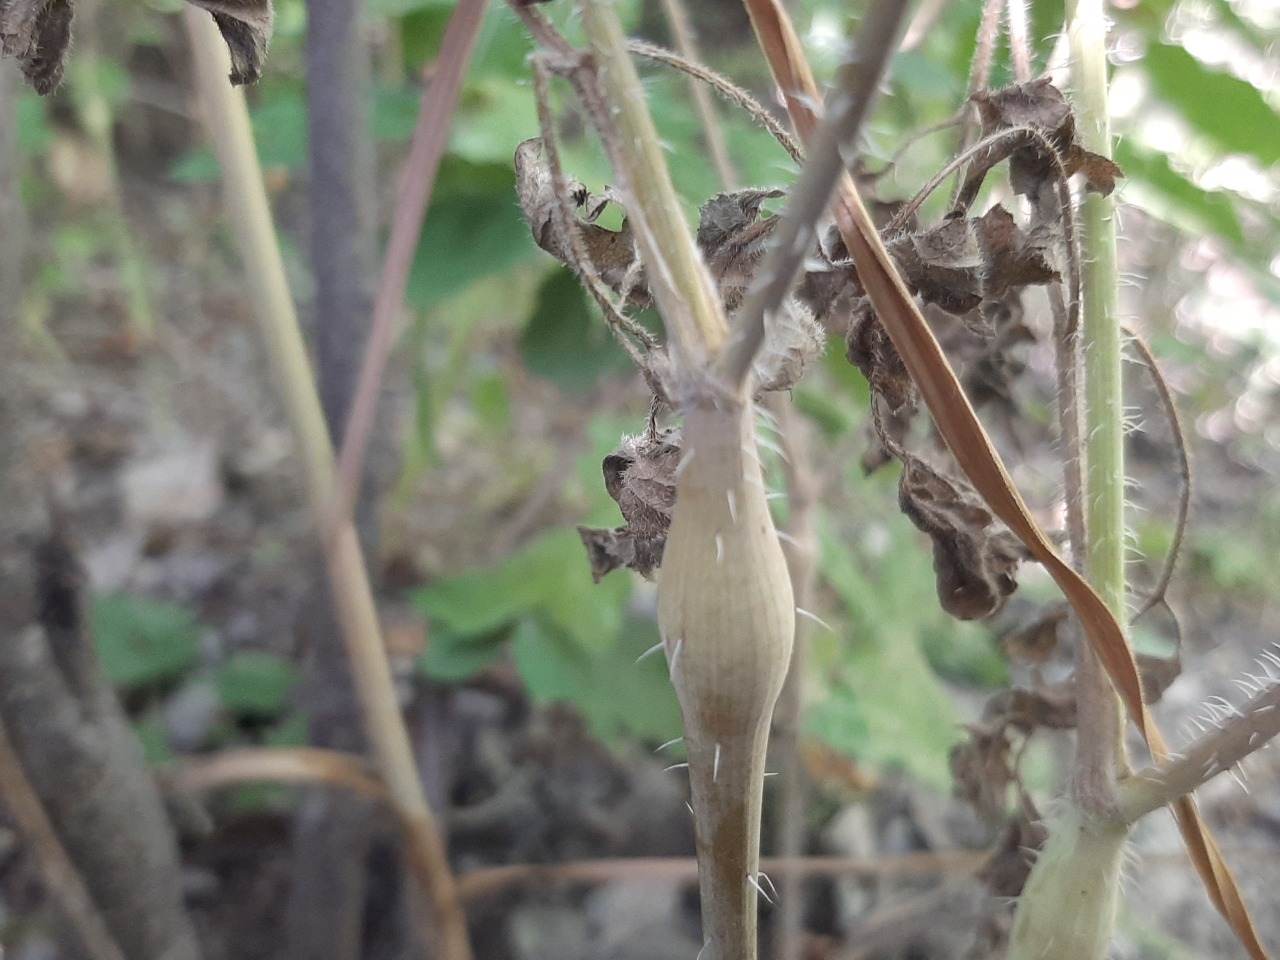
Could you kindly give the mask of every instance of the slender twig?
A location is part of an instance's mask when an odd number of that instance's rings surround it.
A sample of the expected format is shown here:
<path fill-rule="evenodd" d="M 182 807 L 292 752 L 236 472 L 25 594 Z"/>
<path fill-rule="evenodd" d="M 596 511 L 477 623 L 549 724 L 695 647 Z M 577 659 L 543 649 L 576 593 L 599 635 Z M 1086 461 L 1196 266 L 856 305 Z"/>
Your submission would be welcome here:
<path fill-rule="evenodd" d="M 83 880 L 62 844 L 23 768 L 5 730 L 0 725 L 0 793 L 17 827 L 30 845 L 50 895 L 56 898 L 92 960 L 125 960 L 125 956 L 106 925 Z"/>
<path fill-rule="evenodd" d="M 1174 397 L 1153 353 L 1143 339 L 1127 329 L 1121 329 L 1127 342 L 1138 355 L 1148 370 L 1164 410 L 1172 436 L 1180 484 L 1179 498 L 1174 520 L 1173 535 L 1157 582 L 1132 618 L 1135 621 L 1163 602 L 1175 571 L 1187 527 L 1191 500 L 1192 478 L 1185 433 Z"/>
<path fill-rule="evenodd" d="M 738 180 L 737 173 L 729 153 L 725 137 L 706 87 L 691 76 L 689 87 L 700 122 L 705 142 L 720 183 L 727 191 L 736 188 Z M 684 60 L 693 63 L 700 62 L 695 33 L 689 19 L 683 0 L 662 0 L 662 6 L 677 51 Z"/>
<path fill-rule="evenodd" d="M 698 866 L 694 858 L 614 858 L 545 865 L 510 865 L 477 869 L 459 878 L 459 893 L 467 901 L 495 894 L 515 885 L 533 884 L 542 887 L 550 884 L 597 883 L 623 878 L 686 881 L 696 878 Z M 760 868 L 772 878 L 795 877 L 885 877 L 932 876 L 946 872 L 967 873 L 979 868 L 991 854 L 979 851 L 926 851 L 865 859 L 842 857 L 760 858 Z"/>
<path fill-rule="evenodd" d="M 383 376 L 394 342 L 397 324 L 403 308 L 405 290 L 441 159 L 447 146 L 449 129 L 465 73 L 487 6 L 487 0 L 459 0 L 442 40 L 441 53 L 434 65 L 431 81 L 424 90 L 418 118 L 400 186 L 377 297 L 374 304 L 371 329 L 339 457 L 337 501 L 333 510 L 340 516 L 350 516 L 356 502 Z"/>
<path fill-rule="evenodd" d="M 963 153 L 970 143 L 975 129 L 976 112 L 973 106 L 972 97 L 989 87 L 990 75 L 1000 31 L 1000 15 L 1004 0 L 984 0 L 982 14 L 973 59 L 971 65 L 968 89 L 969 98 L 962 108 L 960 133 L 957 146 L 957 153 Z M 952 202 L 953 207 L 963 180 L 958 178 L 954 188 Z"/>
<path fill-rule="evenodd" d="M 1032 78 L 1032 49 L 1029 36 L 1026 0 L 1005 0 L 1009 42 L 1013 63 L 1015 80 L 1019 83 L 1029 82 Z"/>
<path fill-rule="evenodd" d="M 816 224 L 829 208 L 849 159 L 856 152 L 864 120 L 869 117 L 878 87 L 896 43 L 908 6 L 900 1 L 874 4 L 863 19 L 853 56 L 841 66 L 824 121 L 812 138 L 813 146 L 771 238 L 769 247 L 739 313 L 734 338 L 721 361 L 722 374 L 734 385 L 744 382 L 764 338 L 766 318 L 780 308 L 816 239 Z"/>
<path fill-rule="evenodd" d="M 752 120 L 764 127 L 785 150 L 797 165 L 803 164 L 803 154 L 795 140 L 764 106 L 747 92 L 718 73 L 694 61 L 688 60 L 660 47 L 644 41 L 632 39 L 628 41 L 627 48 L 634 55 L 649 59 L 685 73 L 691 77 L 710 86 L 721 95 L 747 112 Z"/>
<path fill-rule="evenodd" d="M 191 757 L 184 760 L 176 771 L 166 776 L 166 784 L 171 791 L 200 792 L 253 782 L 266 781 L 278 783 L 320 784 L 345 788 L 368 797 L 386 799 L 386 786 L 371 774 L 362 757 L 340 751 L 321 748 L 280 748 L 252 747 L 225 750 L 211 755 Z"/>
<path fill-rule="evenodd" d="M 252 304 L 257 315 L 302 459 L 312 515 L 322 538 L 328 572 L 368 736 L 386 785 L 407 834 L 407 858 L 440 926 L 441 955 L 452 960 L 470 960 L 465 923 L 440 835 L 426 801 L 396 696 L 364 558 L 350 514 L 334 515 L 336 480 L 334 456 L 285 273 L 254 145 L 243 93 L 227 85 L 227 51 L 210 17 L 191 6 L 183 12 L 191 41 L 205 116 L 224 177 L 226 198 L 238 233 Z"/>
<path fill-rule="evenodd" d="M 1219 726 L 1192 744 L 1170 763 L 1141 769 L 1122 784 L 1118 809 L 1124 820 L 1131 822 L 1188 794 L 1215 776 L 1230 770 L 1252 753 L 1260 749 L 1280 733 L 1280 684 L 1272 684 L 1238 709 L 1226 707 L 1223 700 L 1215 710 Z"/>

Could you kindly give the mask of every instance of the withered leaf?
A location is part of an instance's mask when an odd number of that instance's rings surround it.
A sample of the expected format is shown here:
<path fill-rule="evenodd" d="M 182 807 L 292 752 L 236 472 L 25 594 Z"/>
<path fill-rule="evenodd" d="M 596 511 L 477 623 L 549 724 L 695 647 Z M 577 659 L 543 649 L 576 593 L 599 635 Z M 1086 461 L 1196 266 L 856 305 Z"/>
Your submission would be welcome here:
<path fill-rule="evenodd" d="M 995 612 L 1017 586 L 1016 576 L 1019 554 L 1015 539 L 997 524 L 995 518 L 973 489 L 962 480 L 946 477 L 935 468 L 912 456 L 904 464 L 899 490 L 899 508 L 918 528 L 932 539 L 938 599 L 947 612 L 961 620 L 981 619 Z"/>
<path fill-rule="evenodd" d="M 977 241 L 982 251 L 983 266 L 982 291 L 984 300 L 998 301 L 1013 288 L 1050 283 L 1062 278 L 1049 260 L 1051 246 L 1045 237 L 1027 233 L 1018 227 L 1009 211 L 997 204 L 974 222 Z"/>
<path fill-rule="evenodd" d="M 646 305 L 649 299 L 630 229 L 624 221 L 621 230 L 609 230 L 594 222 L 608 203 L 617 201 L 610 192 L 600 198 L 592 196 L 580 182 L 572 181 L 568 184 L 571 204 L 575 209 L 585 211 L 585 215 L 576 217 L 576 229 L 590 264 L 579 265 L 572 238 L 561 223 L 554 182 L 541 139 L 535 138 L 520 143 L 514 155 L 519 203 L 538 246 L 574 270 L 591 267 L 608 288 L 636 305 Z"/>
<path fill-rule="evenodd" d="M 968 728 L 970 737 L 953 748 L 949 757 L 955 795 L 969 803 L 988 820 L 1000 819 L 1005 813 L 1008 788 L 1017 780 L 1013 768 L 1011 744 L 1003 726 L 976 724 Z"/>
<path fill-rule="evenodd" d="M 934 303 L 951 313 L 963 314 L 977 307 L 982 301 L 983 254 L 971 221 L 954 217 L 927 231 L 895 239 L 887 247 L 897 261 L 909 286 L 927 303 Z"/>
<path fill-rule="evenodd" d="M 587 549 L 594 577 L 597 581 L 613 570 L 626 566 L 649 578 L 659 566 L 676 498 L 676 475 L 681 453 L 679 430 L 669 429 L 624 438 L 616 451 L 605 458 L 602 465 L 606 490 L 618 504 L 626 522 L 625 526 L 611 530 L 579 527 L 579 532 Z"/>
<path fill-rule="evenodd" d="M 1041 238 L 1028 235 L 1017 226 L 1011 214 L 997 204 L 979 218 L 969 219 L 954 217 L 931 229 L 893 239 L 887 245 L 910 288 L 926 303 L 931 303 L 956 316 L 968 314 L 985 301 L 999 300 L 1013 287 L 1043 284 L 1059 279 L 1059 274 L 1048 261 L 1048 244 Z"/>
<path fill-rule="evenodd" d="M 717 195 L 701 207 L 697 242 L 726 311 L 731 315 L 740 307 L 778 222 L 775 216 L 762 217 L 761 207 L 765 201 L 786 195 L 778 189 L 751 189 Z M 753 365 L 754 382 L 759 393 L 788 389 L 798 381 L 808 363 L 820 356 L 825 345 L 825 332 L 812 313 L 796 299 L 788 299 L 768 319 L 764 343 Z"/>
<path fill-rule="evenodd" d="M 260 79 L 273 29 L 274 15 L 271 0 L 187 0 L 194 5 L 210 12 L 228 47 L 232 65 L 230 80 L 233 85 L 254 83 Z"/>
<path fill-rule="evenodd" d="M 902 360 L 867 299 L 863 298 L 854 303 L 850 327 L 847 337 L 847 358 L 867 379 L 874 394 L 884 400 L 891 414 L 908 410 L 914 406 L 915 394 L 911 379 Z"/>
<path fill-rule="evenodd" d="M 1020 896 L 1034 864 L 1036 851 L 1041 850 L 1048 838 L 1048 830 L 1044 823 L 1025 815 L 1019 815 L 1008 827 L 999 845 L 987 862 L 976 875 L 988 888 L 994 897 L 1015 898 Z"/>
<path fill-rule="evenodd" d="M 630 568 L 649 579 L 660 565 L 665 538 L 656 539 L 636 538 L 627 527 L 608 529 L 579 526 L 577 529 L 587 551 L 594 581 L 598 582 L 615 569 Z"/>
<path fill-rule="evenodd" d="M 1042 189 L 1058 180 L 1058 162 L 1067 176 L 1083 171 L 1089 189 L 1107 196 L 1114 188 L 1116 179 L 1124 174 L 1118 165 L 1106 158 L 1083 149 L 1077 140 L 1074 114 L 1061 92 L 1046 77 L 1032 82 L 975 94 L 973 100 L 978 109 L 984 137 L 1000 132 L 1029 128 L 1040 134 L 1048 144 L 1033 136 L 1012 134 L 982 150 L 972 160 L 957 202 L 959 208 L 966 209 L 976 196 L 986 173 L 995 165 L 1006 159 L 1010 160 L 1010 181 L 1016 193 L 1036 199 Z M 1057 163 L 1047 147 L 1057 154 Z"/>
<path fill-rule="evenodd" d="M 71 39 L 71 29 L 74 11 L 70 0 L 0 0 L 0 54 L 18 59 L 25 77 L 39 94 L 45 95 L 53 91 L 60 84 Z"/>

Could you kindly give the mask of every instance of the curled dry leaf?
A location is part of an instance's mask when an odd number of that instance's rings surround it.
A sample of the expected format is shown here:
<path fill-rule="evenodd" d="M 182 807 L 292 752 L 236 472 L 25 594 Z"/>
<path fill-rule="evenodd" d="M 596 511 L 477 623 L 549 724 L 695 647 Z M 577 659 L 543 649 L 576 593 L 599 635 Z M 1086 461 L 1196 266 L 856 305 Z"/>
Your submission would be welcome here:
<path fill-rule="evenodd" d="M 630 229 L 625 219 L 618 231 L 606 228 L 595 222 L 610 203 L 621 205 L 618 197 L 610 190 L 597 197 L 578 181 L 568 182 L 568 198 L 557 198 L 554 180 L 540 138 L 522 142 L 514 156 L 520 205 L 538 246 L 580 273 L 592 271 L 608 289 L 632 306 L 645 306 L 652 302 Z M 763 215 L 762 204 L 785 194 L 777 189 L 753 189 L 717 195 L 701 207 L 697 241 L 728 315 L 740 307 L 777 222 L 775 217 Z M 752 368 L 758 393 L 788 389 L 798 381 L 806 365 L 822 353 L 826 334 L 812 313 L 794 299 L 769 318 L 764 343 Z M 575 211 L 572 228 L 579 235 L 577 247 L 561 217 L 562 199 Z M 662 359 L 654 355 L 650 379 L 661 381 Z M 654 383 L 656 393 L 663 393 L 659 384 Z"/>
<path fill-rule="evenodd" d="M 39 94 L 44 95 L 53 91 L 61 82 L 71 38 L 71 28 L 74 12 L 70 0 L 0 0 L 0 55 L 17 59 L 27 80 Z"/>
<path fill-rule="evenodd" d="M 39 94 L 45 95 L 53 91 L 61 82 L 71 41 L 71 28 L 74 12 L 71 0 L 0 0 L 0 55 L 17 59 L 28 81 Z M 229 49 L 232 63 L 231 82 L 238 85 L 257 81 L 261 75 L 273 26 L 273 12 L 270 0 L 188 0 L 211 13 Z"/>
<path fill-rule="evenodd" d="M 627 524 L 614 530 L 580 527 L 579 532 L 587 549 L 596 582 L 612 570 L 627 567 L 649 578 L 660 564 L 676 496 L 676 477 L 681 451 L 679 430 L 668 429 L 625 438 L 615 452 L 606 457 L 602 464 L 606 489 L 619 506 Z"/>
<path fill-rule="evenodd" d="M 647 306 L 649 297 L 630 228 L 625 221 L 619 230 L 609 230 L 595 222 L 610 203 L 617 203 L 617 197 L 609 190 L 602 196 L 594 196 L 579 181 L 569 181 L 569 206 L 583 213 L 574 225 L 590 262 L 589 266 L 610 290 L 637 306 Z M 534 138 L 520 143 L 515 154 L 515 166 L 519 203 L 538 246 L 561 262 L 580 272 L 584 265 L 578 264 L 573 241 L 560 221 L 560 203 L 541 139 Z"/>
<path fill-rule="evenodd" d="M 934 564 L 939 602 L 948 613 L 962 620 L 981 619 L 994 613 L 1017 587 L 1017 566 L 1022 553 L 1017 541 L 996 519 L 975 491 L 964 481 L 948 477 L 917 458 L 910 457 L 905 461 L 899 488 L 899 508 L 918 528 L 932 539 Z"/>
<path fill-rule="evenodd" d="M 271 0 L 187 0 L 195 6 L 210 12 L 228 47 L 232 66 L 230 81 L 234 86 L 253 83 L 260 79 L 273 27 L 274 15 Z"/>
<path fill-rule="evenodd" d="M 993 896 L 1001 898 L 1015 898 L 1021 895 L 1038 851 L 1042 849 L 1048 838 L 1048 830 L 1044 823 L 1025 814 L 1021 814 L 1009 824 L 999 845 L 987 862 L 976 875 L 978 879 L 984 882 Z"/>
<path fill-rule="evenodd" d="M 956 203 L 960 209 L 967 208 L 976 196 L 986 173 L 1004 159 L 1010 160 L 1010 182 L 1016 193 L 1036 200 L 1043 188 L 1052 189 L 1059 176 L 1059 165 L 1067 177 L 1083 172 L 1088 189 L 1106 195 L 1111 193 L 1123 171 L 1112 160 L 1084 149 L 1077 140 L 1074 114 L 1062 93 L 1046 77 L 1032 82 L 975 94 L 973 100 L 978 109 L 984 137 L 1008 131 L 1009 135 L 981 150 L 972 161 Z M 1040 135 L 1018 135 L 1013 131 L 1029 129 Z"/>

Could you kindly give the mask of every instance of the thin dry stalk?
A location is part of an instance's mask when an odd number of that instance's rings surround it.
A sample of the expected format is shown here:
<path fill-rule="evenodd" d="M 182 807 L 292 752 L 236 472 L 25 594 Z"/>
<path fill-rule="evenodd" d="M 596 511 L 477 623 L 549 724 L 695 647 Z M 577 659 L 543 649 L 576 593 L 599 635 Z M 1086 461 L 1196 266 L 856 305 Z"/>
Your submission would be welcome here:
<path fill-rule="evenodd" d="M 227 85 L 227 52 L 210 18 L 191 6 L 183 12 L 191 40 L 205 116 L 223 173 L 227 199 L 238 233 L 253 306 L 257 314 L 303 462 L 311 509 L 323 543 L 327 568 L 347 648 L 367 734 L 408 839 L 408 860 L 438 923 L 442 956 L 452 960 L 470 960 L 465 922 L 442 841 L 424 795 L 392 681 L 365 562 L 349 512 L 335 516 L 336 479 L 333 452 L 284 271 L 242 92 Z"/>
<path fill-rule="evenodd" d="M 668 880 L 674 883 L 691 881 L 698 876 L 698 863 L 692 858 L 612 858 L 545 865 L 509 865 L 477 869 L 459 878 L 459 894 L 467 902 L 501 893 L 513 886 L 534 886 L 541 888 L 554 884 L 601 883 L 622 879 Z M 893 877 L 930 877 L 945 873 L 968 874 L 981 867 L 991 854 L 979 851 L 922 851 L 867 859 L 839 857 L 760 858 L 760 869 L 773 878 L 825 878 L 848 877 L 884 878 Z"/>
<path fill-rule="evenodd" d="M 212 755 L 185 759 L 177 770 L 166 778 L 168 788 L 174 791 L 195 793 L 255 782 L 269 782 L 340 787 L 374 799 L 387 799 L 386 785 L 371 774 L 365 761 L 360 757 L 339 751 L 320 748 L 240 748 L 221 751 Z"/>
<path fill-rule="evenodd" d="M 441 160 L 447 146 L 449 129 L 467 66 L 487 7 L 487 0 L 459 0 L 442 41 L 441 53 L 434 66 L 431 82 L 424 88 L 419 114 L 399 190 L 378 293 L 373 309 L 372 326 L 339 457 L 337 515 L 349 518 L 355 505 L 385 369 L 393 346 L 397 324 L 404 305 L 404 294 Z"/>
<path fill-rule="evenodd" d="M 0 793 L 18 828 L 29 843 L 49 892 L 59 903 L 92 960 L 127 960 L 108 929 L 80 875 L 63 846 L 27 776 L 5 730 L 0 725 Z"/>
<path fill-rule="evenodd" d="M 721 185 L 729 191 L 737 186 L 737 174 L 728 150 L 722 128 L 717 118 L 714 105 L 705 86 L 690 76 L 689 87 L 700 122 L 707 148 Z M 696 36 L 688 16 L 683 0 L 662 0 L 663 9 L 677 51 L 684 60 L 693 63 L 700 62 Z"/>

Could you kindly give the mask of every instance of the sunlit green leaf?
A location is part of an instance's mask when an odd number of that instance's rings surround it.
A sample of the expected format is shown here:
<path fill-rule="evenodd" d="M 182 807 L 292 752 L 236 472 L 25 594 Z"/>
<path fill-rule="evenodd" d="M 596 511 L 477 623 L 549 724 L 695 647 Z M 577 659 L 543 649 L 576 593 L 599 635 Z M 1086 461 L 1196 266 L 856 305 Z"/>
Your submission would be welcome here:
<path fill-rule="evenodd" d="M 668 676 L 664 657 L 650 656 L 636 663 L 638 657 L 658 642 L 656 625 L 648 621 L 629 620 L 618 644 L 602 655 L 588 655 L 572 645 L 559 640 L 532 621 L 523 622 L 517 627 L 512 655 L 531 698 L 538 703 L 570 703 L 579 709 L 591 732 L 609 744 L 625 737 L 663 743 L 680 734 L 682 727 L 676 698 Z"/>
<path fill-rule="evenodd" d="M 1229 152 L 1253 155 L 1264 167 L 1280 161 L 1280 116 L 1268 103 L 1260 90 L 1251 84 L 1224 71 L 1207 66 L 1180 46 L 1154 42 L 1149 45 L 1142 64 L 1159 97 L 1178 110 L 1191 126 Z"/>

